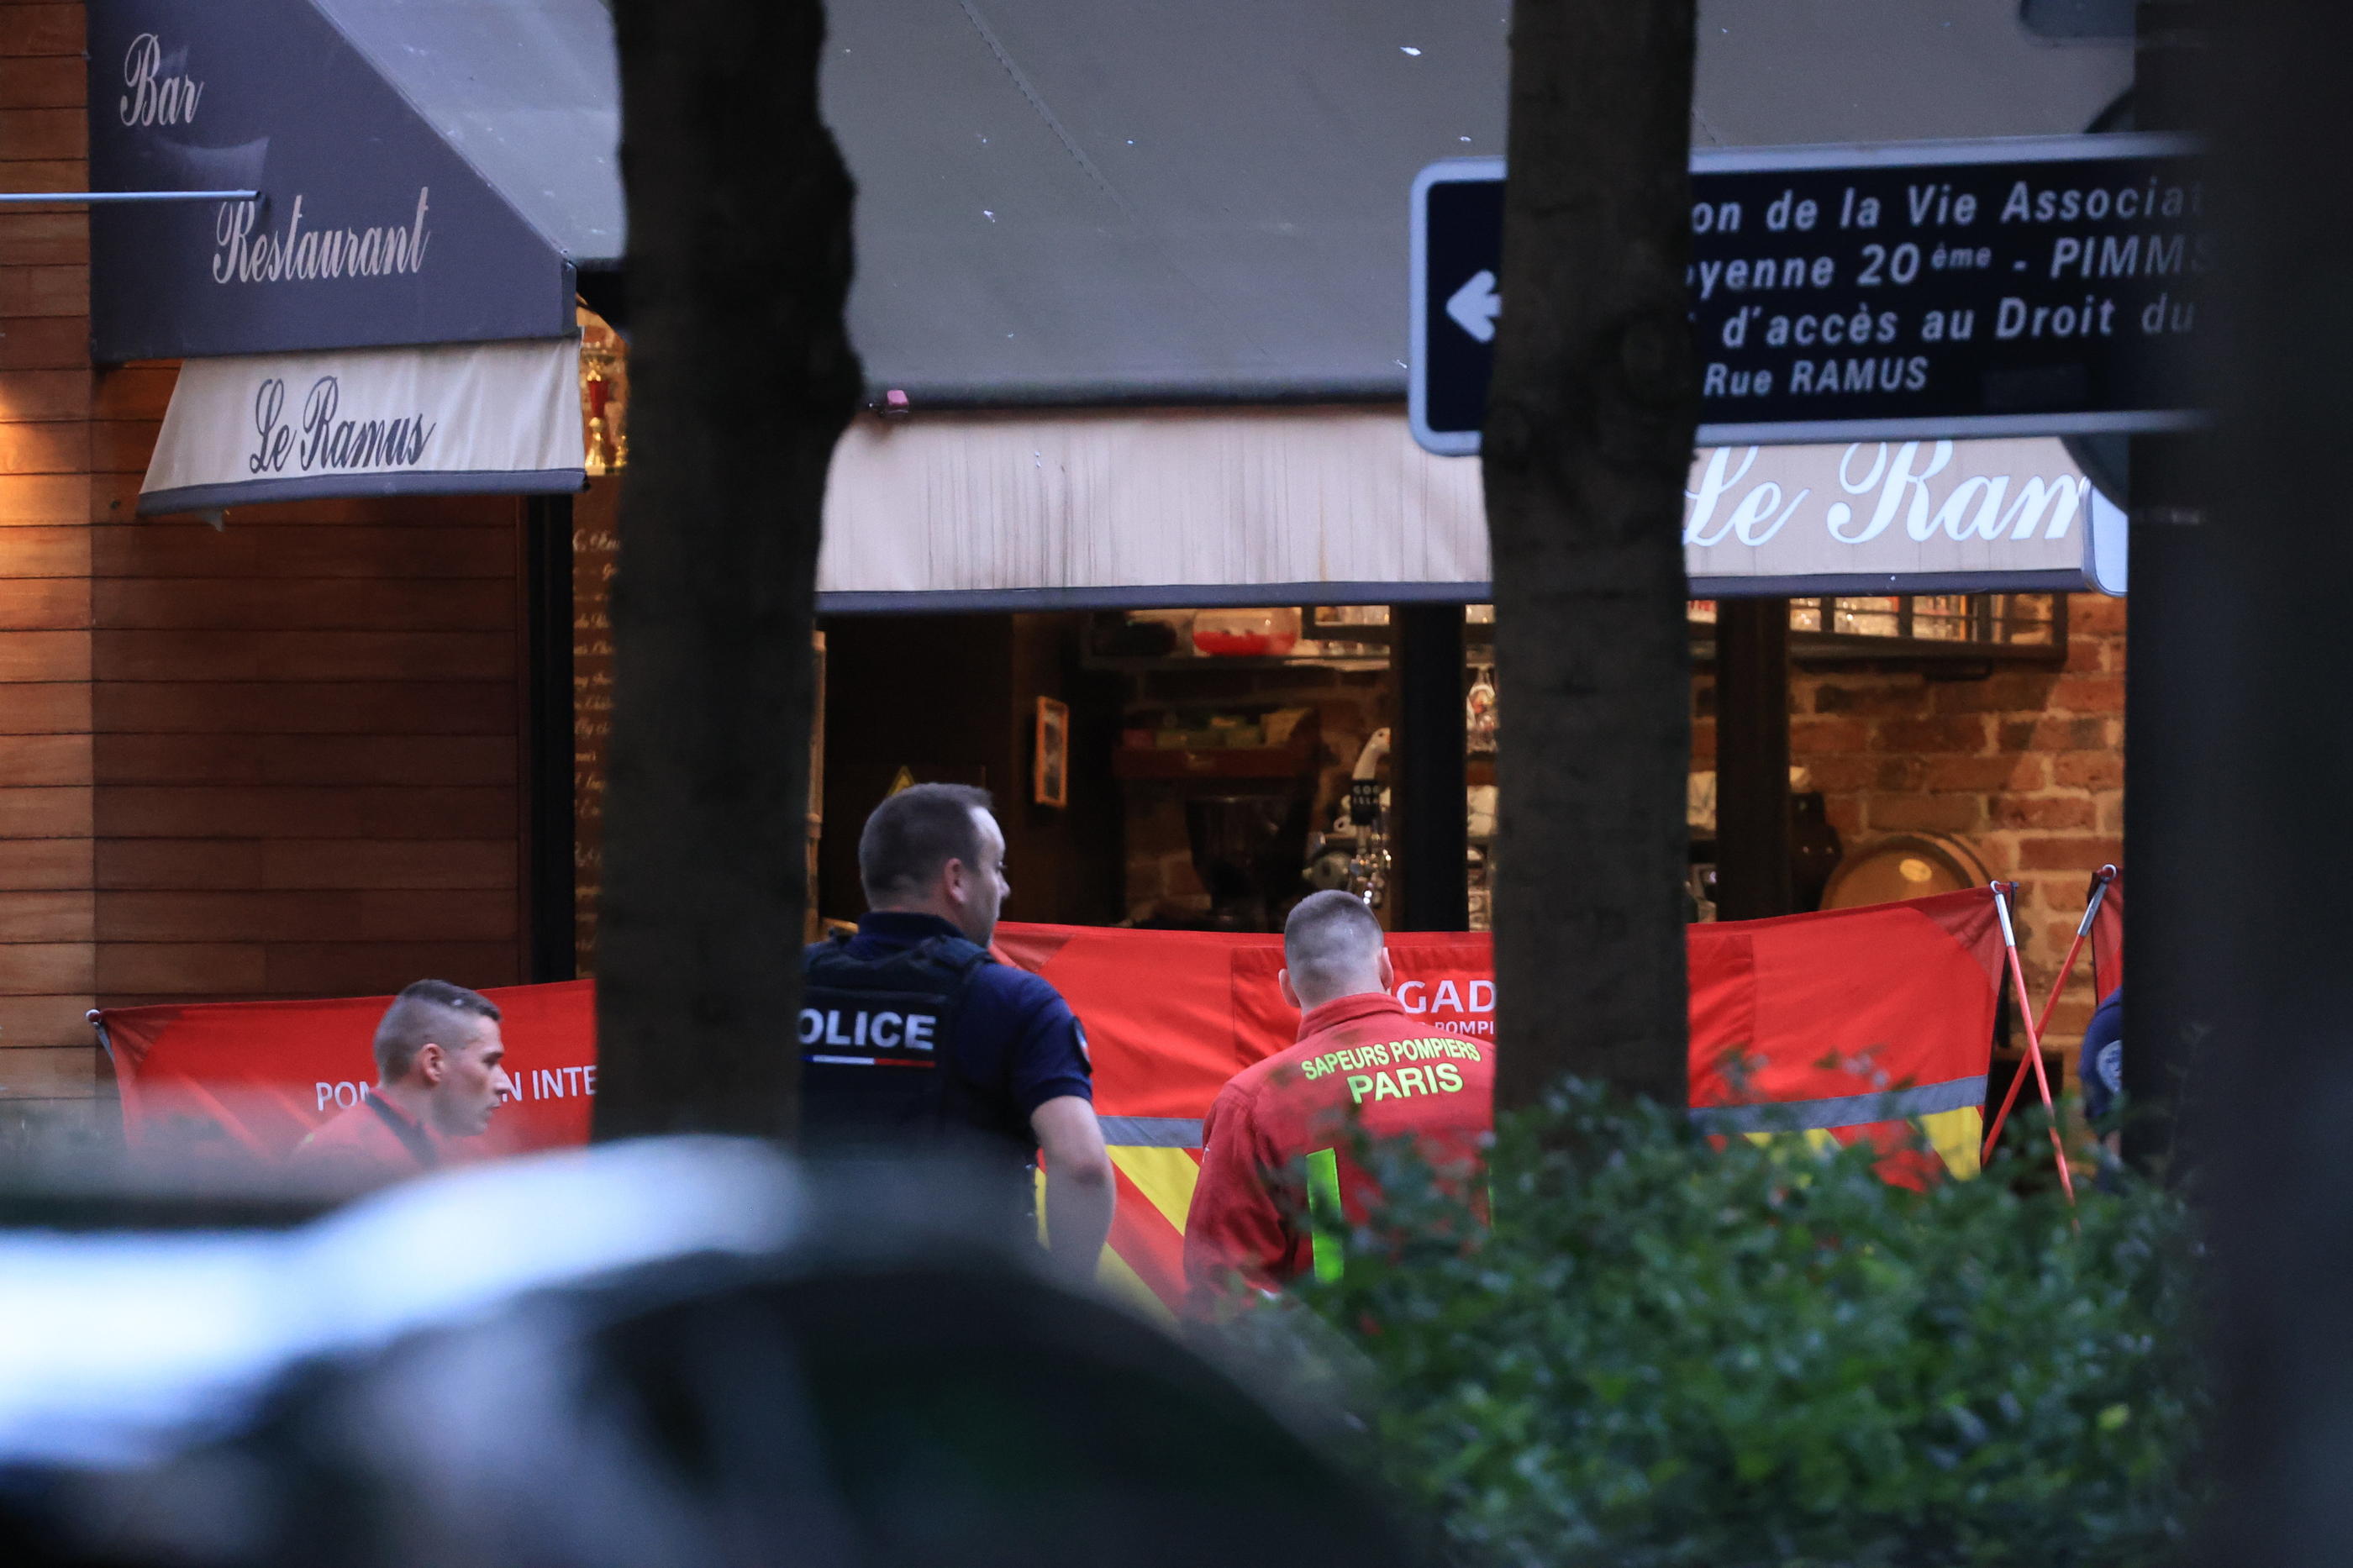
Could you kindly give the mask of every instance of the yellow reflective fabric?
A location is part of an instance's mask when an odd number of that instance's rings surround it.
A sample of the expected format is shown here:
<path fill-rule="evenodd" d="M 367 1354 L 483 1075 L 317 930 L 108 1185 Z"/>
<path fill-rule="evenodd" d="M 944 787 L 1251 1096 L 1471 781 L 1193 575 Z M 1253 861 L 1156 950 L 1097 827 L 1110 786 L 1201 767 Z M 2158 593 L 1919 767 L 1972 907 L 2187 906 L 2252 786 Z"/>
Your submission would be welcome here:
<path fill-rule="evenodd" d="M 1115 1145 L 1107 1150 L 1114 1165 L 1150 1200 L 1170 1226 L 1181 1234 L 1187 1225 L 1192 1195 L 1199 1176 L 1199 1166 L 1188 1152 L 1183 1149 Z"/>
<path fill-rule="evenodd" d="M 1345 1222 L 1340 1193 L 1335 1150 L 1324 1149 L 1309 1153 L 1306 1163 L 1308 1204 L 1310 1215 L 1314 1272 L 1319 1280 L 1329 1282 L 1341 1279 L 1345 1272 Z"/>
<path fill-rule="evenodd" d="M 1952 1175 L 1964 1180 L 1977 1176 L 1980 1171 L 1980 1146 L 1983 1135 L 1983 1112 L 1980 1107 L 1968 1106 L 1915 1118 L 1916 1124 Z"/>
<path fill-rule="evenodd" d="M 1117 1300 L 1143 1311 L 1156 1321 L 1174 1324 L 1176 1314 L 1113 1249 L 1106 1245 L 1102 1253 L 1096 1274 L 1097 1283 Z"/>

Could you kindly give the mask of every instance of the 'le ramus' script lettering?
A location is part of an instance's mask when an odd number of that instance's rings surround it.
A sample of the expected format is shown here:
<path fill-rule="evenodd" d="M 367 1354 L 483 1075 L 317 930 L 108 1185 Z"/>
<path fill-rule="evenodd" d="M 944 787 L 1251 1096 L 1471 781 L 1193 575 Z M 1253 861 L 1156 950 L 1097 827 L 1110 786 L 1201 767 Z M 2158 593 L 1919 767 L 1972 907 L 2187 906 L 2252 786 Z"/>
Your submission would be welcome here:
<path fill-rule="evenodd" d="M 185 75 L 186 53 L 185 47 L 165 59 L 159 36 L 149 31 L 134 37 L 125 53 L 121 76 L 128 90 L 118 101 L 120 122 L 126 126 L 184 125 L 194 122 L 205 84 Z"/>
<path fill-rule="evenodd" d="M 420 462 L 438 423 L 427 423 L 421 413 L 388 419 L 339 419 L 340 380 L 331 374 L 316 380 L 306 395 L 299 428 L 285 423 L 286 384 L 282 378 L 266 378 L 258 386 L 255 405 L 256 447 L 248 459 L 248 471 L 257 476 L 284 474 L 290 459 L 301 473 L 413 468 Z"/>
<path fill-rule="evenodd" d="M 1782 484 L 1769 479 L 1745 485 L 1759 448 L 1715 448 L 1707 453 L 1697 490 L 1687 490 L 1683 543 L 1708 549 L 1730 542 L 1751 547 L 1764 547 L 1797 518 L 1801 531 L 1820 531 L 1842 546 L 1867 545 L 1901 519 L 1904 533 L 1915 544 L 1940 536 L 1955 542 L 2064 539 L 2078 513 L 2088 506 L 2090 481 L 2080 475 L 1952 476 L 1932 489 L 1931 482 L 1954 464 L 1955 443 L 1911 441 L 1891 449 L 1886 442 L 1847 446 L 1836 468 L 1839 486 L 1848 498 L 1869 498 L 1861 501 L 1833 500 L 1817 512 L 1806 507 L 1814 491 L 1804 487 L 1785 497 Z"/>
<path fill-rule="evenodd" d="M 431 233 L 427 225 L 429 189 L 420 187 L 412 221 L 408 225 L 349 228 L 304 228 L 304 195 L 295 195 L 284 230 L 257 229 L 260 205 L 254 201 L 222 203 L 216 220 L 216 246 L 210 271 L 218 284 L 387 276 L 421 271 Z"/>

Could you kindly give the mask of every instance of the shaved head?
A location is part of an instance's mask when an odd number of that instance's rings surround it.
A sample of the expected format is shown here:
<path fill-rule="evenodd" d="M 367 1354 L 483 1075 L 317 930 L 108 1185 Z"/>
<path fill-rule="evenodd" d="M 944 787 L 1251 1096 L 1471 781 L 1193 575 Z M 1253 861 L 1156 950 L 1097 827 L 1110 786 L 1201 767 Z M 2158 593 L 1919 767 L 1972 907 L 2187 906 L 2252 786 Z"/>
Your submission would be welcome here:
<path fill-rule="evenodd" d="M 1333 889 L 1314 893 L 1295 906 L 1287 920 L 1284 933 L 1284 960 L 1289 982 L 1305 1010 L 1345 995 L 1387 992 L 1381 970 L 1386 937 L 1376 917 L 1361 900 L 1342 890 Z"/>

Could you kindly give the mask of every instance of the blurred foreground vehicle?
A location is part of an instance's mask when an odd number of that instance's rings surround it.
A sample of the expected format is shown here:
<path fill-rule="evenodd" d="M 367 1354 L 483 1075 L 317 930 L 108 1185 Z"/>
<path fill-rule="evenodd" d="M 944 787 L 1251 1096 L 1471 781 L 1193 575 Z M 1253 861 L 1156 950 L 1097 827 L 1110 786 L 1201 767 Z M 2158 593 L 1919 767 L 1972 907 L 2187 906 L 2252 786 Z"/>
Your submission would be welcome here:
<path fill-rule="evenodd" d="M 1036 1259 L 986 1246 L 951 1183 L 864 1167 L 800 1172 L 763 1145 L 703 1139 L 636 1142 L 472 1169 L 419 1182 L 291 1229 L 222 1224 L 235 1200 L 18 1191 L 0 1240 L 0 1555 L 12 1563 L 723 1568 L 730 1564 L 1170 1564 L 1248 1560 L 1414 1562 L 1389 1517 L 1319 1456 L 1333 1436 L 1295 1431 L 1154 1327 L 1046 1279 Z"/>

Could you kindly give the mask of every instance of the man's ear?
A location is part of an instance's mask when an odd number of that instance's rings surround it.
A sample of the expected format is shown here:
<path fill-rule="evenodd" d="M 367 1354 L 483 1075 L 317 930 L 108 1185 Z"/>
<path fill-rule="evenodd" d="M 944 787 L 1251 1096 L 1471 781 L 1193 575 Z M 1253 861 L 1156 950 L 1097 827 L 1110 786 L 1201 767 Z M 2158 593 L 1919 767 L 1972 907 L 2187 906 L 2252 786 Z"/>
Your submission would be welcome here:
<path fill-rule="evenodd" d="M 420 1047 L 415 1059 L 415 1068 L 418 1076 L 427 1087 L 437 1086 L 446 1073 L 448 1054 L 438 1043 L 428 1042 Z"/>
<path fill-rule="evenodd" d="M 1397 985 L 1393 960 L 1385 946 L 1378 956 L 1377 974 L 1383 992 L 1394 993 Z"/>
<path fill-rule="evenodd" d="M 1287 1005 L 1303 1012 L 1304 1008 L 1292 983 L 1286 967 L 1278 971 L 1278 986 L 1281 996 Z"/>

